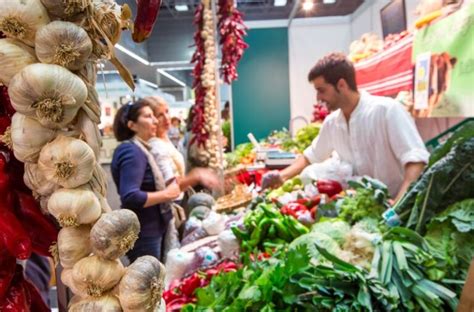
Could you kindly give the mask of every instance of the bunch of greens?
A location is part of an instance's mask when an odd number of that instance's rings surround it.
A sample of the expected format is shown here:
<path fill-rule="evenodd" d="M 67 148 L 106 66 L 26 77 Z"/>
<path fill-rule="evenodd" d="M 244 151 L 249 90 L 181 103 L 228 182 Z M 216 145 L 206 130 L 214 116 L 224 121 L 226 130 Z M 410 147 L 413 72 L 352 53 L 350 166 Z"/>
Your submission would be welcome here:
<path fill-rule="evenodd" d="M 380 219 L 382 214 L 388 206 L 386 201 L 388 197 L 388 191 L 386 186 L 382 183 L 374 179 L 368 177 L 364 177 L 359 181 L 350 181 L 349 184 L 356 191 L 355 195 L 345 197 L 339 207 L 339 218 L 341 218 L 352 224 L 366 217 Z"/>
<path fill-rule="evenodd" d="M 463 281 L 466 279 L 469 266 L 471 261 L 474 257 L 474 199 L 468 199 L 452 205 L 442 213 L 432 219 L 430 223 L 427 227 L 426 239 L 430 248 L 430 252 L 439 260 L 440 276 L 449 279 L 457 279 Z"/>
<path fill-rule="evenodd" d="M 424 171 L 422 175 L 410 188 L 403 198 L 398 202 L 394 208 L 402 220 L 406 221 L 406 226 L 415 230 L 420 233 L 424 233 L 426 226 L 432 218 L 452 204 L 467 198 L 474 198 L 474 155 L 474 136 L 469 138 L 459 135 L 453 135 L 452 140 L 445 143 L 451 147 L 450 151 L 444 155 L 446 148 L 441 149 L 433 154 L 430 160 L 430 166 Z M 465 133 L 462 127 L 458 133 Z M 469 122 L 467 126 L 474 124 Z"/>
<path fill-rule="evenodd" d="M 238 145 L 233 152 L 229 153 L 226 153 L 226 160 L 229 166 L 235 166 L 239 164 L 243 158 L 249 156 L 252 152 L 254 147 L 252 143 L 244 143 Z"/>
<path fill-rule="evenodd" d="M 432 256 L 425 240 L 415 232 L 406 228 L 397 227 L 392 229 L 384 235 L 383 239 L 377 247 L 374 256 L 370 276 L 376 277 L 391 294 L 396 295 L 399 299 L 403 308 L 410 311 L 422 309 L 424 311 L 442 311 L 455 310 L 457 306 L 458 301 L 455 293 L 446 287 L 436 281 L 439 279 L 439 272 L 437 260 Z"/>
<path fill-rule="evenodd" d="M 312 141 L 316 138 L 319 133 L 321 127 L 321 123 L 312 123 L 298 130 L 294 139 L 284 140 L 282 144 L 282 148 L 289 151 L 297 149 L 297 151 L 302 152 L 311 145 Z"/>

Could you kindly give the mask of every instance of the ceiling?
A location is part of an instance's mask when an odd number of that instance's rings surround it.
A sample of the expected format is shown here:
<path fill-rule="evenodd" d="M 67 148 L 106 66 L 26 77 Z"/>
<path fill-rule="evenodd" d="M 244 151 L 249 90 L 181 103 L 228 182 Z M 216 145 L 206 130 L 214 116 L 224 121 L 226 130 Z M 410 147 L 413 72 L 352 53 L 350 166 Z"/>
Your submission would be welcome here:
<path fill-rule="evenodd" d="M 126 33 L 122 36 L 120 44 L 122 48 L 117 51 L 117 56 L 132 73 L 144 79 L 157 84 L 162 88 L 175 87 L 180 87 L 180 84 L 162 74 L 157 74 L 157 69 L 164 70 L 188 86 L 193 82 L 190 76 L 190 70 L 192 66 L 189 62 L 194 51 L 193 44 L 193 36 L 195 29 L 193 22 L 193 16 L 195 8 L 201 2 L 197 0 L 163 0 L 155 27 L 151 36 L 147 41 L 141 44 L 137 44 L 132 41 L 130 34 Z M 337 0 L 331 4 L 325 3 L 321 0 L 315 0 L 313 9 L 304 12 L 300 4 L 305 0 L 237 0 L 237 7 L 244 15 L 244 21 L 253 21 L 281 19 L 285 20 L 289 19 L 296 1 L 298 1 L 298 6 L 293 17 L 298 18 L 332 16 L 342 16 L 351 14 L 362 4 L 364 0 Z M 127 3 L 131 8 L 136 13 L 136 0 L 117 0 L 119 4 Z M 186 5 L 188 11 L 176 11 L 176 5 Z M 139 61 L 127 52 L 131 52 L 144 60 Z M 275 6 L 275 1 L 287 2 L 282 6 Z M 109 64 L 106 69 L 113 69 Z"/>

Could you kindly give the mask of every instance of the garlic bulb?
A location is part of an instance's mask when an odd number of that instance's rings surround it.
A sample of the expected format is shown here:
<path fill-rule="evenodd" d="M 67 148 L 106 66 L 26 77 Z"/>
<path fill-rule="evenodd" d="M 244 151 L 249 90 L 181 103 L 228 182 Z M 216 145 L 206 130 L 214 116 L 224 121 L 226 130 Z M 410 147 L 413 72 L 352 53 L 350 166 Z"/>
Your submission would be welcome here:
<path fill-rule="evenodd" d="M 70 22 L 58 21 L 54 21 L 40 28 L 37 33 L 35 43 L 35 49 L 38 59 L 43 63 L 59 65 L 71 70 L 78 70 L 84 67 L 92 51 L 92 42 L 84 29 Z"/>
<path fill-rule="evenodd" d="M 34 50 L 30 47 L 24 44 L 19 41 L 12 39 L 5 38 L 0 40 L 0 68 L 2 69 L 0 72 L 0 82 L 7 86 L 8 86 L 10 81 L 13 76 L 19 72 L 28 65 L 38 62 L 36 58 Z"/>
<path fill-rule="evenodd" d="M 32 190 L 32 191 L 40 196 L 49 196 L 57 189 L 57 185 L 47 180 L 39 169 L 37 163 L 25 163 L 24 168 L 24 174 L 23 179 L 26 186 Z"/>
<path fill-rule="evenodd" d="M 91 148 L 83 141 L 61 135 L 54 140 L 44 146 L 40 153 L 38 164 L 39 168 L 47 179 L 56 183 L 66 188 L 74 188 L 89 182 L 91 180 L 96 162 L 94 154 Z"/>
<path fill-rule="evenodd" d="M 128 209 L 121 209 L 102 214 L 98 221 L 93 226 L 90 234 L 93 253 L 105 259 L 113 260 L 122 256 L 133 247 L 134 243 L 138 239 L 138 235 L 140 231 L 140 224 L 138 218 L 134 212 Z"/>
<path fill-rule="evenodd" d="M 114 44 L 119 42 L 124 22 L 121 17 L 122 16 L 121 7 L 116 3 L 112 1 L 99 1 L 95 0 L 93 3 L 94 9 L 94 16 L 99 26 L 105 33 L 110 41 Z"/>
<path fill-rule="evenodd" d="M 72 267 L 81 259 L 87 256 L 91 253 L 90 234 L 91 229 L 89 225 L 82 225 L 77 227 L 66 227 L 61 229 L 58 234 L 58 239 L 57 243 L 58 247 L 59 260 L 62 266 L 67 269 Z"/>
<path fill-rule="evenodd" d="M 75 283 L 75 287 L 80 291 L 79 295 L 85 295 L 93 297 L 100 297 L 106 292 L 112 289 L 116 285 L 118 284 L 124 273 L 124 268 L 119 260 L 108 260 L 102 259 L 94 255 L 82 259 L 74 265 L 73 269 L 72 278 L 73 283 Z"/>
<path fill-rule="evenodd" d="M 37 120 L 19 113 L 15 113 L 12 118 L 11 131 L 11 136 L 14 154 L 17 159 L 23 162 L 37 162 L 40 152 L 44 145 L 53 139 L 56 135 L 56 131 L 42 126 Z"/>
<path fill-rule="evenodd" d="M 56 65 L 36 63 L 36 64 L 28 65 L 11 79 L 9 87 L 9 94 L 11 98 L 12 104 L 15 110 L 28 116 L 35 116 L 39 121 L 43 125 L 50 128 L 61 128 L 71 123 L 79 109 L 83 104 L 87 97 L 87 87 L 81 79 L 63 67 Z"/>
<path fill-rule="evenodd" d="M 111 295 L 106 295 L 96 298 L 85 298 L 74 303 L 70 305 L 69 312 L 88 312 L 92 311 L 97 312 L 121 312 L 123 311 L 120 305 L 119 301 L 115 296 Z"/>
<path fill-rule="evenodd" d="M 3 1 L 0 12 L 0 30 L 9 37 L 18 39 L 30 46 L 34 46 L 35 35 L 38 28 L 49 23 L 50 20 L 47 11 L 39 0 L 10 0 L 6 1 Z"/>
<path fill-rule="evenodd" d="M 84 12 L 91 2 L 90 0 L 70 0 L 66 1 L 62 0 L 41 0 L 41 1 L 51 15 L 62 19 L 71 20 L 75 18 L 79 15 Z"/>
<path fill-rule="evenodd" d="M 165 267 L 154 257 L 150 256 L 143 256 L 134 261 L 127 269 L 119 285 L 119 296 L 120 302 L 124 311 L 155 311 L 156 307 L 160 302 L 164 288 Z"/>
<path fill-rule="evenodd" d="M 79 296 L 79 295 L 81 291 L 77 288 L 76 288 L 72 278 L 73 270 L 71 269 L 63 269 L 61 273 L 61 280 L 64 285 L 70 288 L 70 289 L 76 296 L 74 297 L 83 298 Z M 71 305 L 73 304 L 71 303 L 70 303 Z"/>
<path fill-rule="evenodd" d="M 50 197 L 48 203 L 48 210 L 58 221 L 62 227 L 75 226 L 82 224 L 90 224 L 95 222 L 100 217 L 101 211 L 100 203 L 94 193 L 85 187 L 73 189 L 60 189 L 54 192 Z"/>

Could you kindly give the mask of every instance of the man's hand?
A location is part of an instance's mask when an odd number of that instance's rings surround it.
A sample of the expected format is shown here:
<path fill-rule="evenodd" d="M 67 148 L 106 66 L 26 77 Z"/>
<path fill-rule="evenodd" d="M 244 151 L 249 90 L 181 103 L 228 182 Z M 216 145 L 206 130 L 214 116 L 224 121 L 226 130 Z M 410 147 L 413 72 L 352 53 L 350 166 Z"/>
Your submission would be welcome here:
<path fill-rule="evenodd" d="M 272 188 L 277 188 L 281 186 L 284 182 L 284 181 L 280 173 L 281 172 L 274 170 L 276 171 L 270 171 L 263 175 L 262 180 L 262 189 Z"/>

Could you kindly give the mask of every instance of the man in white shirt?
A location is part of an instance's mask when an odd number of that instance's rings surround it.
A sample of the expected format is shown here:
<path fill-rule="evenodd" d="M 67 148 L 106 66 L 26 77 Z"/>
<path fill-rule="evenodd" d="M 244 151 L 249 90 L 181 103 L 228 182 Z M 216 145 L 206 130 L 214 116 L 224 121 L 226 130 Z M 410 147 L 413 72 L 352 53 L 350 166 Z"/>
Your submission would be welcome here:
<path fill-rule="evenodd" d="M 308 80 L 312 83 L 317 91 L 317 100 L 325 103 L 332 113 L 326 118 L 318 136 L 304 152 L 303 156 L 298 158 L 292 165 L 279 172 L 273 171 L 266 174 L 263 179 L 262 187 L 276 187 L 280 185 L 286 180 L 300 173 L 304 168 L 313 163 L 325 161 L 334 150 L 343 161 L 352 164 L 354 175 L 367 175 L 380 180 L 386 184 L 395 202 L 405 193 L 410 184 L 418 178 L 427 163 L 429 156 L 412 119 L 399 103 L 390 98 L 374 96 L 362 91 L 358 91 L 355 78 L 355 71 L 351 62 L 341 53 L 333 53 L 324 57 L 313 67 L 308 76 Z"/>

